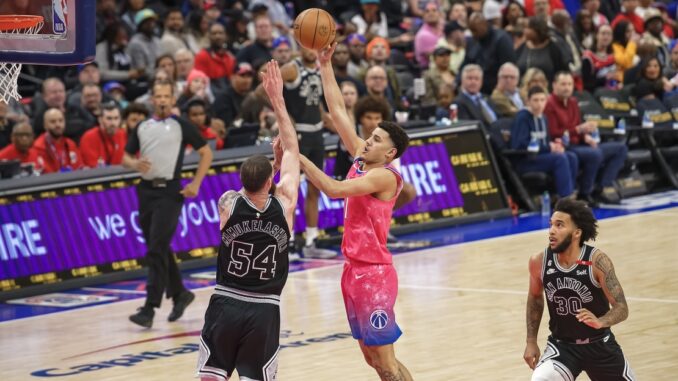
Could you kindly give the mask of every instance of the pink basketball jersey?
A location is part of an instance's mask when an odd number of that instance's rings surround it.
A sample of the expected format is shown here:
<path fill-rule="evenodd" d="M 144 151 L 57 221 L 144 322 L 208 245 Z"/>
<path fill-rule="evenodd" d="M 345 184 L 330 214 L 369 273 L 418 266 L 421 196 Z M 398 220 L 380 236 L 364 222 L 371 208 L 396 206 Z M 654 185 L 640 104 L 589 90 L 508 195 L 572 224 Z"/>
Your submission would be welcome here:
<path fill-rule="evenodd" d="M 344 221 L 344 233 L 341 247 L 343 255 L 351 262 L 361 262 L 367 264 L 392 264 L 392 256 L 386 245 L 391 222 L 391 218 L 394 205 L 403 185 L 402 177 L 392 165 L 386 165 L 385 168 L 393 172 L 397 180 L 397 192 L 391 199 L 386 201 L 375 198 L 371 194 L 345 198 Z M 368 171 L 361 171 L 362 161 L 356 158 L 346 178 L 350 179 L 364 176 Z"/>

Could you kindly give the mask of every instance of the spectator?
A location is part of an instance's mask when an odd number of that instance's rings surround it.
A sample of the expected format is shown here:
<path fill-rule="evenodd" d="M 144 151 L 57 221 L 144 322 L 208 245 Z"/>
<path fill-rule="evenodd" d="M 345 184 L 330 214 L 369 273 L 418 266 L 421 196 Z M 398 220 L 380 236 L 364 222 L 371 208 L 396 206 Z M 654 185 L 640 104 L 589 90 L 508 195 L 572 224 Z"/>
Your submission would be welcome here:
<path fill-rule="evenodd" d="M 40 167 L 42 164 L 42 173 L 66 172 L 81 169 L 83 164 L 79 148 L 74 141 L 64 136 L 66 125 L 63 112 L 59 109 L 55 108 L 50 108 L 43 115 L 45 132 L 37 138 L 33 145 L 38 157 L 37 162 Z"/>
<path fill-rule="evenodd" d="M 637 99 L 647 97 L 648 93 L 652 94 L 655 99 L 664 100 L 664 94 L 673 91 L 676 86 L 676 84 L 665 77 L 662 72 L 662 67 L 658 58 L 656 57 L 650 57 L 640 62 L 640 77 L 631 91 L 633 95 L 635 95 Z M 640 89 L 650 89 L 648 90 L 642 90 L 646 93 L 640 93 Z"/>
<path fill-rule="evenodd" d="M 122 126 L 122 121 L 120 108 L 114 103 L 110 102 L 101 106 L 101 114 L 98 119 L 98 126 L 87 131 L 82 137 L 80 147 L 83 162 L 86 167 L 93 168 L 102 167 L 121 164 L 127 139 L 127 133 Z"/>
<path fill-rule="evenodd" d="M 456 21 L 465 30 L 468 26 L 468 15 L 466 6 L 462 3 L 453 3 L 450 9 L 448 16 L 448 21 L 452 22 Z"/>
<path fill-rule="evenodd" d="M 534 16 L 529 19 L 528 27 L 525 31 L 526 42 L 516 51 L 517 59 L 516 63 L 523 74 L 529 68 L 535 67 L 541 69 L 544 73 L 548 81 L 552 81 L 556 72 L 568 70 L 568 64 L 570 63 L 555 42 L 551 39 L 548 26 L 544 19 Z"/>
<path fill-rule="evenodd" d="M 358 93 L 356 85 L 350 81 L 344 81 L 340 82 L 338 81 L 346 109 L 348 117 L 354 125 L 356 124 L 355 115 L 355 106 L 357 102 L 358 98 Z"/>
<path fill-rule="evenodd" d="M 235 54 L 247 44 L 248 42 L 247 26 L 249 22 L 249 18 L 239 9 L 232 9 L 226 11 L 229 15 L 226 25 L 227 37 L 227 44 L 232 53 Z"/>
<path fill-rule="evenodd" d="M 572 152 L 566 151 L 561 139 L 550 140 L 547 121 L 543 114 L 547 101 L 546 89 L 536 86 L 529 89 L 527 107 L 518 112 L 512 125 L 510 139 L 510 148 L 520 150 L 529 150 L 530 145 L 537 143 L 539 149 L 525 156 L 517 157 L 512 160 L 517 173 L 536 172 L 545 172 L 550 174 L 554 179 L 557 193 L 561 198 L 573 196 L 579 164 L 577 156 Z"/>
<path fill-rule="evenodd" d="M 123 3 L 121 11 L 121 19 L 124 23 L 125 27 L 127 28 L 128 34 L 132 35 L 136 31 L 138 26 L 138 22 L 136 22 L 136 15 L 140 12 L 145 8 L 145 0 L 128 0 Z"/>
<path fill-rule="evenodd" d="M 180 8 L 171 8 L 166 13 L 164 19 L 164 31 L 160 39 L 160 54 L 173 54 L 179 50 L 190 48 L 183 30 L 184 28 L 184 18 Z"/>
<path fill-rule="evenodd" d="M 623 81 L 624 72 L 634 66 L 639 60 L 636 55 L 637 47 L 636 43 L 632 39 L 634 33 L 632 24 L 625 20 L 621 20 L 615 25 L 613 22 L 613 42 L 612 47 L 616 65 L 621 78 Z"/>
<path fill-rule="evenodd" d="M 662 67 L 667 67 L 670 61 L 670 53 L 668 49 L 670 42 L 669 38 L 664 33 L 664 23 L 662 14 L 654 8 L 648 8 L 644 13 L 645 20 L 644 24 L 645 32 L 642 36 L 642 41 L 654 44 L 657 48 L 657 56 Z"/>
<path fill-rule="evenodd" d="M 104 40 L 96 45 L 96 61 L 99 66 L 101 81 L 118 81 L 125 85 L 128 91 L 126 96 L 132 100 L 145 92 L 146 83 L 136 83 L 143 78 L 145 74 L 145 70 L 141 69 L 132 68 L 131 63 L 131 58 L 126 50 L 128 43 L 128 32 L 122 23 L 115 23 L 108 26 L 104 32 Z"/>
<path fill-rule="evenodd" d="M 292 60 L 292 47 L 289 39 L 284 36 L 280 36 L 273 40 L 272 47 L 272 52 L 271 52 L 273 59 L 277 61 L 280 66 L 282 66 Z"/>
<path fill-rule="evenodd" d="M 96 60 L 88 63 L 82 64 L 77 66 L 78 76 L 78 83 L 70 92 L 67 97 L 67 105 L 78 105 L 81 103 L 82 91 L 83 87 L 88 84 L 92 84 L 98 86 L 101 84 L 101 74 Z"/>
<path fill-rule="evenodd" d="M 102 89 L 98 85 L 92 84 L 87 84 L 82 88 L 81 105 L 82 109 L 88 112 L 90 117 L 89 119 L 93 122 L 88 126 L 86 126 L 85 131 L 89 129 L 95 125 L 98 118 L 101 114 L 102 93 Z"/>
<path fill-rule="evenodd" d="M 365 58 L 366 40 L 364 36 L 360 34 L 353 33 L 348 36 L 346 40 L 349 50 L 350 59 L 347 68 L 348 75 L 354 78 L 358 78 L 363 71 L 367 70 L 369 64 Z"/>
<path fill-rule="evenodd" d="M 195 98 L 201 99 L 207 104 L 211 104 L 215 101 L 215 97 L 211 90 L 210 81 L 206 74 L 199 70 L 193 69 L 188 77 L 186 86 L 176 102 L 177 106 L 180 110 L 185 110 L 189 101 Z"/>
<path fill-rule="evenodd" d="M 357 90 L 359 96 L 366 94 L 366 89 L 363 83 L 349 75 L 348 69 L 350 61 L 349 49 L 345 42 L 341 42 L 336 45 L 334 53 L 332 57 L 332 65 L 334 69 L 334 73 L 338 84 L 345 82 L 351 82 Z"/>
<path fill-rule="evenodd" d="M 500 66 L 507 62 L 515 62 L 515 54 L 511 37 L 507 33 L 500 29 L 496 29 L 489 25 L 482 15 L 476 12 L 471 15 L 469 22 L 469 28 L 474 38 L 469 40 L 466 47 L 466 54 L 463 62 L 461 66 L 462 68 L 468 64 L 476 64 L 480 66 L 484 75 L 482 82 L 482 92 L 489 95 L 497 84 L 497 74 Z"/>
<path fill-rule="evenodd" d="M 459 68 L 465 58 L 466 50 L 466 41 L 464 28 L 456 21 L 453 21 L 446 24 L 444 28 L 444 35 L 438 41 L 436 47 L 446 47 L 450 49 L 450 63 L 449 68 L 456 76 L 459 72 Z M 433 61 L 430 66 L 431 67 L 435 66 L 434 65 Z"/>
<path fill-rule="evenodd" d="M 361 8 L 359 13 L 352 17 L 350 21 L 357 27 L 357 33 L 366 36 L 367 40 L 371 40 L 373 37 L 378 36 L 384 38 L 388 38 L 388 25 L 385 13 L 380 11 L 379 8 L 380 0 L 360 0 Z"/>
<path fill-rule="evenodd" d="M 671 79 L 678 74 L 678 40 L 673 40 L 669 46 L 670 56 L 670 61 L 667 67 L 665 72 L 667 77 Z"/>
<path fill-rule="evenodd" d="M 160 39 L 154 35 L 156 26 L 157 15 L 150 9 L 147 8 L 140 11 L 135 14 L 135 20 L 137 27 L 137 31 L 132 37 L 127 48 L 127 52 L 131 59 L 130 63 L 133 69 L 144 70 L 147 78 L 152 78 L 154 73 L 154 65 L 158 56 L 160 55 Z"/>
<path fill-rule="evenodd" d="M 29 164 L 31 163 L 37 166 L 38 158 L 37 152 L 33 147 L 34 139 L 34 135 L 31 125 L 25 122 L 20 122 L 13 126 L 11 134 L 11 143 L 0 150 L 0 161 L 5 160 L 18 160 L 23 164 Z"/>
<path fill-rule="evenodd" d="M 582 123 L 580 110 L 576 98 L 572 96 L 574 88 L 574 83 L 572 75 L 566 71 L 557 74 L 553 83 L 553 91 L 548 100 L 545 112 L 549 125 L 549 132 L 552 139 L 561 139 L 567 130 L 570 142 L 567 148 L 577 155 L 582 170 L 578 198 L 595 205 L 596 201 L 593 196 L 596 179 L 599 179 L 599 194 L 598 199 L 607 203 L 619 203 L 619 196 L 614 187 L 614 182 L 623 166 L 626 159 L 628 150 L 624 142 L 606 142 L 600 143 L 591 135 L 597 128 L 596 122 L 590 121 Z"/>
<path fill-rule="evenodd" d="M 272 30 L 272 20 L 266 15 L 257 17 L 254 21 L 255 29 L 255 41 L 251 44 L 244 47 L 239 51 L 236 57 L 238 62 L 246 62 L 255 67 L 257 67 L 266 62 L 272 59 L 270 51 L 273 39 Z"/>
<path fill-rule="evenodd" d="M 555 39 L 557 46 L 559 46 L 563 56 L 566 62 L 569 62 L 569 71 L 578 75 L 581 70 L 581 47 L 574 33 L 572 25 L 572 20 L 569 14 L 564 10 L 554 10 L 551 20 L 553 25 L 552 34 Z"/>
<path fill-rule="evenodd" d="M 8 116 L 9 108 L 8 104 L 4 101 L 0 99 L 0 149 L 10 144 L 12 139 L 11 137 L 13 133 L 13 127 L 15 123 L 6 116 Z"/>
<path fill-rule="evenodd" d="M 584 51 L 582 59 L 582 77 L 584 89 L 592 93 L 598 88 L 605 87 L 613 89 L 619 89 L 622 83 L 621 77 L 617 71 L 616 64 L 612 48 L 612 28 L 607 24 L 603 24 L 597 29 L 593 42 L 594 49 Z"/>
<path fill-rule="evenodd" d="M 250 64 L 246 62 L 241 62 L 237 64 L 232 76 L 230 86 L 226 89 L 225 93 L 217 95 L 218 97 L 214 103 L 215 106 L 214 115 L 224 121 L 226 126 L 230 126 L 236 120 L 240 113 L 242 103 L 248 93 L 252 90 L 254 70 Z"/>
<path fill-rule="evenodd" d="M 190 72 L 194 67 L 194 55 L 192 51 L 188 49 L 179 49 L 174 55 L 174 59 L 176 64 L 177 74 L 177 79 L 176 83 L 178 91 L 181 92 L 183 91 L 186 83 L 187 78 Z"/>
<path fill-rule="evenodd" d="M 176 62 L 172 54 L 163 54 L 158 57 L 155 62 L 155 70 L 162 70 L 166 72 L 169 76 L 170 82 L 176 83 L 177 79 L 177 69 Z"/>
<path fill-rule="evenodd" d="M 425 69 L 429 67 L 429 57 L 435 48 L 437 42 L 443 35 L 443 22 L 437 2 L 433 1 L 428 1 L 425 6 L 423 19 L 424 23 L 416 34 L 414 42 L 415 56 L 417 62 L 420 68 Z"/>
<path fill-rule="evenodd" d="M 455 96 L 455 89 L 454 85 L 444 83 L 437 84 L 438 89 L 437 93 L 436 102 L 437 108 L 436 106 L 435 117 L 436 121 L 440 121 L 444 118 L 449 118 L 449 106 L 453 103 Z"/>
<path fill-rule="evenodd" d="M 208 36 L 209 22 L 207 17 L 202 9 L 196 9 L 187 15 L 187 28 L 186 39 L 190 50 L 196 55 L 200 50 L 209 46 L 209 40 Z"/>
<path fill-rule="evenodd" d="M 624 85 L 630 85 L 635 84 L 639 80 L 640 76 L 640 66 L 641 62 L 650 58 L 657 56 L 657 48 L 652 42 L 646 41 L 641 40 L 637 46 L 636 55 L 634 59 L 634 66 L 627 70 L 623 74 L 623 81 Z"/>
<path fill-rule="evenodd" d="M 367 59 L 371 66 L 380 66 L 386 71 L 387 77 L 387 87 L 384 93 L 389 103 L 397 109 L 401 109 L 401 98 L 402 94 L 395 69 L 388 64 L 388 61 L 391 54 L 391 50 L 389 42 L 387 40 L 380 37 L 376 37 L 367 45 L 366 54 Z M 367 82 L 367 78 L 365 78 L 365 82 Z"/>
<path fill-rule="evenodd" d="M 578 42 L 583 49 L 596 50 L 593 41 L 594 37 L 598 28 L 593 24 L 593 20 L 590 12 L 586 9 L 581 9 L 577 14 L 575 20 L 574 31 Z"/>
<path fill-rule="evenodd" d="M 483 86 L 483 68 L 475 64 L 466 65 L 462 70 L 461 89 L 454 102 L 458 107 L 458 118 L 461 120 L 478 120 L 487 130 L 497 119 L 497 114 L 490 102 L 480 91 Z"/>
<path fill-rule="evenodd" d="M 125 96 L 126 88 L 120 83 L 115 81 L 111 81 L 104 84 L 102 88 L 103 92 L 114 101 L 115 101 L 122 110 L 126 109 L 129 103 Z"/>
<path fill-rule="evenodd" d="M 426 92 L 422 100 L 424 103 L 433 104 L 437 102 L 439 85 L 443 83 L 451 85 L 455 85 L 456 76 L 450 69 L 449 65 L 451 50 L 445 47 L 437 47 L 433 52 L 433 59 L 434 67 L 426 71 L 424 76 Z"/>
<path fill-rule="evenodd" d="M 515 0 L 509 0 L 508 4 L 504 10 L 503 22 L 503 26 L 505 29 L 508 25 L 515 27 L 517 24 L 519 19 L 527 17 L 526 12 L 523 6 L 519 1 Z"/>
<path fill-rule="evenodd" d="M 501 5 L 494 0 L 485 0 L 483 4 L 482 12 L 485 19 L 491 25 L 495 28 L 500 29 L 503 27 L 503 20 L 501 8 Z"/>
<path fill-rule="evenodd" d="M 582 0 L 581 3 L 582 8 L 588 11 L 592 18 L 592 21 L 596 29 L 603 25 L 609 24 L 608 18 L 603 14 L 599 12 L 600 8 L 601 2 L 600 0 Z"/>
<path fill-rule="evenodd" d="M 506 63 L 500 67 L 498 75 L 499 79 L 496 87 L 491 95 L 491 99 L 499 116 L 506 117 L 514 117 L 520 110 L 524 108 L 524 104 L 518 90 L 518 85 L 520 77 L 520 73 L 517 67 L 511 63 Z"/>
<path fill-rule="evenodd" d="M 638 15 L 635 11 L 638 5 L 638 0 L 621 0 L 621 4 L 623 9 L 623 13 L 620 13 L 612 20 L 611 25 L 614 31 L 619 23 L 624 21 L 630 23 L 633 29 L 637 35 L 642 35 L 644 31 L 644 21 L 642 17 Z"/>
<path fill-rule="evenodd" d="M 86 130 L 96 123 L 96 119 L 79 105 L 67 105 L 65 87 L 63 83 L 60 79 L 52 77 L 45 80 L 42 85 L 42 94 L 33 98 L 33 118 L 31 123 L 34 129 L 34 133 L 38 135 L 45 131 L 44 122 L 44 114 L 48 108 L 57 108 L 66 118 L 64 135 L 78 142 L 80 137 Z"/>
<path fill-rule="evenodd" d="M 149 117 L 149 109 L 145 105 L 138 103 L 130 103 L 123 113 L 123 123 L 122 128 L 128 133 L 136 128 L 139 123 Z"/>
<path fill-rule="evenodd" d="M 506 25 L 505 31 L 512 37 L 514 50 L 518 49 L 524 44 L 526 40 L 524 32 L 527 28 L 529 22 L 529 18 L 521 18 L 517 20 L 515 25 Z"/>
<path fill-rule="evenodd" d="M 202 137 L 207 141 L 211 148 L 218 150 L 224 149 L 224 141 L 209 127 L 210 123 L 209 110 L 208 104 L 202 99 L 198 98 L 194 98 L 189 100 L 185 107 L 186 118 L 197 127 Z"/>
<path fill-rule="evenodd" d="M 254 0 L 250 2 L 250 9 L 254 8 L 256 5 L 261 4 L 265 5 L 267 8 L 267 12 L 269 16 L 274 27 L 278 29 L 281 35 L 287 35 L 293 20 L 291 19 L 286 10 L 284 5 L 280 1 L 274 0 Z"/>
<path fill-rule="evenodd" d="M 550 22 L 550 17 L 553 11 L 560 9 L 565 9 L 560 0 L 526 0 L 525 6 L 528 16 L 532 16 L 540 18 L 546 22 Z"/>
<path fill-rule="evenodd" d="M 98 0 L 96 3 L 96 41 L 98 43 L 104 40 L 105 29 L 115 23 L 119 23 L 122 21 L 117 13 L 115 0 Z M 27 13 L 18 13 L 21 14 L 29 14 Z M 0 13 L 1 14 L 7 14 L 5 13 Z"/>
<path fill-rule="evenodd" d="M 657 10 L 652 7 L 653 0 L 639 0 L 639 4 L 637 5 L 635 9 L 635 13 L 642 18 L 642 19 L 647 20 L 646 16 L 648 11 L 652 9 L 653 10 Z"/>
<path fill-rule="evenodd" d="M 548 90 L 548 82 L 545 75 L 541 69 L 535 68 L 531 68 L 526 71 L 521 80 L 520 93 L 524 103 L 527 102 L 527 94 L 530 87 L 538 86 Z"/>
<path fill-rule="evenodd" d="M 225 89 L 234 69 L 236 63 L 235 58 L 226 48 L 226 34 L 224 26 L 219 23 L 213 23 L 209 28 L 209 34 L 210 48 L 202 49 L 195 57 L 194 68 L 206 74 L 216 88 Z"/>
<path fill-rule="evenodd" d="M 389 90 L 388 78 L 386 69 L 376 64 L 368 69 L 365 76 L 365 84 L 368 95 L 383 99 L 388 103 L 393 110 L 397 109 L 396 102 L 392 94 Z"/>
<path fill-rule="evenodd" d="M 210 25 L 214 23 L 219 21 L 221 17 L 221 11 L 218 6 L 217 0 L 203 0 L 203 10 L 205 11 L 205 15 Z"/>

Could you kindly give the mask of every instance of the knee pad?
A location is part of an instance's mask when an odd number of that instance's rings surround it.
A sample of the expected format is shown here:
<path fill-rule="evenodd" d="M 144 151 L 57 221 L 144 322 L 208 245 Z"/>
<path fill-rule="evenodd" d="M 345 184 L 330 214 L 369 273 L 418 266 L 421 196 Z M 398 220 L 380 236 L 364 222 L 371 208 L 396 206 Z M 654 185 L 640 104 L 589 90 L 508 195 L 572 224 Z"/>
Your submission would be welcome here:
<path fill-rule="evenodd" d="M 561 363 L 551 360 L 547 360 L 540 363 L 535 369 L 532 375 L 531 381 L 574 381 L 574 376 L 573 378 L 570 370 Z"/>

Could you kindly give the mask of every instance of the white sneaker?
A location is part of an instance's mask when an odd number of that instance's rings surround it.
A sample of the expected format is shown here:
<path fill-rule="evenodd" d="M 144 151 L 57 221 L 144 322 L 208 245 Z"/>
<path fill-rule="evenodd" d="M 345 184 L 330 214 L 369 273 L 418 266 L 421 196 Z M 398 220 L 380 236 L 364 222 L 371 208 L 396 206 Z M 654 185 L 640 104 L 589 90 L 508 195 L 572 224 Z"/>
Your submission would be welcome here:
<path fill-rule="evenodd" d="M 294 251 L 289 251 L 288 254 L 288 258 L 290 263 L 299 261 L 301 260 L 301 256 L 298 252 Z"/>
<path fill-rule="evenodd" d="M 315 242 L 308 246 L 304 246 L 302 252 L 304 258 L 327 259 L 329 259 L 337 257 L 338 253 L 332 250 L 317 248 Z"/>

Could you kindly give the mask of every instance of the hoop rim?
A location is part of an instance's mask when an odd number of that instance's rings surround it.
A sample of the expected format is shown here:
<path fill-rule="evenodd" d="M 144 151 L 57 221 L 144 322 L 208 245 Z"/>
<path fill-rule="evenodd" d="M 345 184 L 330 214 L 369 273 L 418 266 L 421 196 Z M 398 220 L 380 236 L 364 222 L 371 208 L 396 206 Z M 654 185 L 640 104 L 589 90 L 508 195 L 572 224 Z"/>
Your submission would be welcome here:
<path fill-rule="evenodd" d="M 32 28 L 36 26 L 43 21 L 43 17 L 35 15 L 0 15 L 0 32 L 5 31 L 17 30 L 21 29 Z"/>

